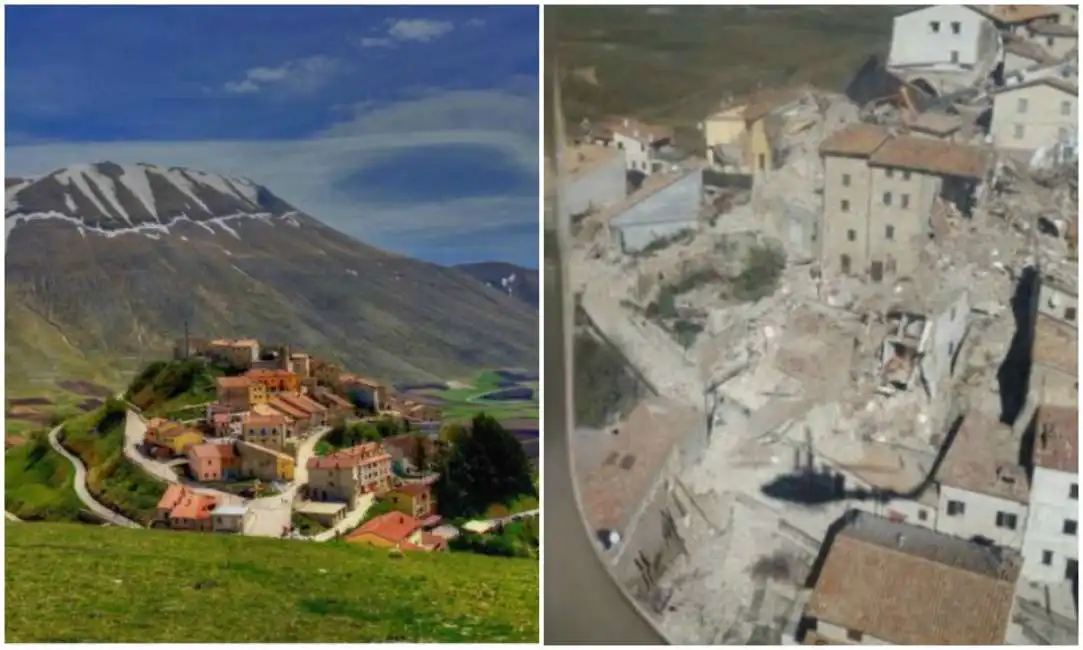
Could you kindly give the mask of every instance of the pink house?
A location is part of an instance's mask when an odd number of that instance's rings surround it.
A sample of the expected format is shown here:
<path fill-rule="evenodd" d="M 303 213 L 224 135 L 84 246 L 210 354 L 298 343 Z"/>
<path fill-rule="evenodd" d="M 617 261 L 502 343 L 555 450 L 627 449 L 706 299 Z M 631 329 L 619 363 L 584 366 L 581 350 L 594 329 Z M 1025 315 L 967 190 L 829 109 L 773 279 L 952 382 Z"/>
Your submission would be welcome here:
<path fill-rule="evenodd" d="M 209 481 L 235 480 L 239 474 L 240 466 L 240 460 L 231 444 L 208 443 L 191 446 L 187 454 L 191 473 L 196 480 L 201 482 Z"/>

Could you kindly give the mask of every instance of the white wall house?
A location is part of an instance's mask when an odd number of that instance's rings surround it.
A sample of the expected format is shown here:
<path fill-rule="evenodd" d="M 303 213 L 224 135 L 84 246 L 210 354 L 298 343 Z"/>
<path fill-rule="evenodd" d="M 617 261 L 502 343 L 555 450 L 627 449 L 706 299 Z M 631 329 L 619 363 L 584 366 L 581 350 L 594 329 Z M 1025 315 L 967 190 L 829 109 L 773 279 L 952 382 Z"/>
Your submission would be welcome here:
<path fill-rule="evenodd" d="M 596 140 L 608 146 L 620 149 L 624 155 L 627 170 L 639 172 L 646 175 L 650 174 L 662 163 L 656 160 L 656 154 L 659 148 L 672 142 L 674 132 L 670 128 L 650 125 L 628 118 L 615 118 L 602 123 L 594 133 Z"/>
<path fill-rule="evenodd" d="M 1040 285 L 1039 293 L 1038 312 L 1078 328 L 1078 297 L 1076 291 L 1052 278 L 1043 278 Z"/>
<path fill-rule="evenodd" d="M 1024 80 L 1011 82 L 994 93 L 993 111 L 990 130 L 996 148 L 1030 153 L 1043 148 L 1051 148 L 1059 142 L 1070 141 L 1078 130 L 1078 85 L 1075 78 L 1066 78 L 1055 71 L 1037 70 L 1027 72 Z"/>
<path fill-rule="evenodd" d="M 981 538 L 999 546 L 1022 549 L 1028 513 L 1028 483 L 1025 468 L 1018 464 L 1018 444 L 1011 428 L 980 412 L 969 412 L 955 436 L 944 443 L 949 445 L 936 477 L 939 488 L 936 528 L 938 532 L 965 539 Z"/>
<path fill-rule="evenodd" d="M 1074 408 L 1041 406 L 1036 417 L 1033 455 L 1033 472 L 1030 510 L 1023 549 L 1024 564 L 1022 577 L 1035 582 L 1054 583 L 1069 580 L 1078 575 L 1078 539 L 1079 501 L 1078 452 L 1078 411 Z"/>
<path fill-rule="evenodd" d="M 896 16 L 893 20 L 892 40 L 887 65 L 894 68 L 927 67 L 947 69 L 955 68 L 962 69 L 976 68 L 996 57 L 999 41 L 996 28 L 993 22 L 979 13 L 963 5 L 935 5 L 921 8 Z"/>

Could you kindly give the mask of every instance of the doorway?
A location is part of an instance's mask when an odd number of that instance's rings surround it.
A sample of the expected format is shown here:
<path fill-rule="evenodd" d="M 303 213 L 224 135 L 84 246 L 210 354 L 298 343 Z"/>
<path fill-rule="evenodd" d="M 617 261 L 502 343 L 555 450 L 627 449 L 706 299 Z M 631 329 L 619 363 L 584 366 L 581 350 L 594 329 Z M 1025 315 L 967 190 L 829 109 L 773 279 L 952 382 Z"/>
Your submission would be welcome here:
<path fill-rule="evenodd" d="M 882 281 L 883 275 L 883 261 L 873 261 L 871 265 L 871 277 L 873 281 L 878 283 Z"/>
<path fill-rule="evenodd" d="M 851 271 L 851 261 L 848 255 L 843 254 L 840 258 L 840 264 L 842 273 L 848 275 Z"/>

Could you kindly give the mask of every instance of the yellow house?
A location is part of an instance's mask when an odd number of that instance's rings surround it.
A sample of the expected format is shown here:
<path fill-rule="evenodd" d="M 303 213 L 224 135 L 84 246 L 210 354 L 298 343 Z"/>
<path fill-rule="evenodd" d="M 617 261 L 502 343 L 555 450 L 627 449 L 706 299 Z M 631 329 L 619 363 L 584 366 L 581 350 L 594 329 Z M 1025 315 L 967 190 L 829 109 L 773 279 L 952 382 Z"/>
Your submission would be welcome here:
<path fill-rule="evenodd" d="M 393 509 L 420 520 L 433 515 L 435 503 L 432 494 L 431 485 L 420 483 L 406 483 L 390 491 L 387 496 L 390 504 Z"/>
<path fill-rule="evenodd" d="M 265 404 L 268 400 L 268 394 L 267 385 L 244 376 L 233 376 L 231 377 L 219 377 L 216 381 L 216 398 L 218 403 L 239 410 L 248 410 L 259 404 Z"/>
<path fill-rule="evenodd" d="M 735 172 L 755 175 L 772 170 L 775 166 L 775 146 L 782 121 L 774 115 L 775 110 L 799 97 L 801 89 L 779 90 L 762 91 L 745 100 L 709 116 L 704 122 L 703 131 L 707 147 L 709 162 L 713 165 L 730 169 Z"/>
<path fill-rule="evenodd" d="M 277 457 L 276 468 L 276 473 L 279 480 L 288 481 L 292 481 L 294 477 L 294 472 L 295 464 L 293 459 L 287 456 L 283 455 Z"/>
<path fill-rule="evenodd" d="M 204 442 L 204 436 L 199 432 L 174 422 L 165 422 L 157 427 L 148 427 L 146 441 L 160 447 L 168 449 L 173 455 L 184 455 L 190 447 Z"/>

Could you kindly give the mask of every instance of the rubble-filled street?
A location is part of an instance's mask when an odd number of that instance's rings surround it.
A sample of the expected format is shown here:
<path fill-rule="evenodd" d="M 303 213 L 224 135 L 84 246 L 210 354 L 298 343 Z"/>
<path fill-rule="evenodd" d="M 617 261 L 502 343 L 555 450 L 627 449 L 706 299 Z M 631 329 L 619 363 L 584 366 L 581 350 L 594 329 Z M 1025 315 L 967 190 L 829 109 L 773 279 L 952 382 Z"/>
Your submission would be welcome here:
<path fill-rule="evenodd" d="M 681 222 L 678 187 L 692 166 L 660 164 L 617 210 L 591 210 L 573 219 L 576 244 L 570 264 L 571 281 L 587 315 L 658 392 L 658 399 L 701 411 L 708 423 L 707 442 L 699 456 L 668 465 L 655 480 L 683 494 L 692 505 L 675 522 L 684 548 L 651 585 L 650 601 L 672 643 L 731 644 L 792 642 L 812 588 L 810 571 L 837 521 L 852 509 L 955 537 L 989 541 L 1027 554 L 1024 528 L 1026 496 L 1019 515 L 996 511 L 996 525 L 953 520 L 962 513 L 943 465 L 960 422 L 1001 427 L 1011 455 L 988 448 L 991 466 L 968 465 L 964 480 L 1033 481 L 1014 468 L 1036 415 L 1053 405 L 1054 381 L 1035 386 L 1037 347 L 1034 320 L 1050 312 L 1071 336 L 1056 354 L 1074 359 L 1078 198 L 1074 152 L 1059 145 L 1026 157 L 994 146 L 976 119 L 994 91 L 971 93 L 919 112 L 908 98 L 860 106 L 846 96 L 803 87 L 775 98 L 766 113 L 774 165 L 744 165 L 738 145 L 709 145 L 711 164 L 703 174 L 694 213 Z M 1074 622 L 1074 611 L 1028 619 L 1040 582 L 1023 573 L 1008 638 L 1023 643 L 1075 638 L 1057 617 Z M 948 140 L 920 135 L 920 128 L 952 130 Z M 633 521 L 620 532 L 627 537 L 647 528 Z M 898 180 L 911 181 L 929 184 L 911 194 Z M 609 425 L 615 435 L 624 424 L 618 414 Z M 913 208 L 928 198 L 926 213 Z M 1047 298 L 1048 286 L 1064 295 Z"/>

